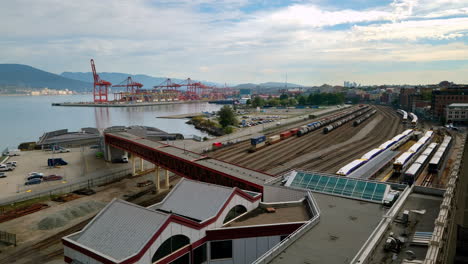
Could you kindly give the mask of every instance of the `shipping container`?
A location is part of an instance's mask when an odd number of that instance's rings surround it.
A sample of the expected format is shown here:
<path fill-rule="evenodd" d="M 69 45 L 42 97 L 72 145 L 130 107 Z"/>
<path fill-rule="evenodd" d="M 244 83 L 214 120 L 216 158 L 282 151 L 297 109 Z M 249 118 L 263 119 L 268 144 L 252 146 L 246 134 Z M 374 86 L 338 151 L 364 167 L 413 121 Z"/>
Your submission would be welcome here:
<path fill-rule="evenodd" d="M 285 131 L 287 132 L 282 132 L 280 135 L 281 139 L 285 139 L 289 138 L 292 134 L 292 132 L 290 131 Z"/>
<path fill-rule="evenodd" d="M 281 140 L 281 139 L 280 135 L 273 135 L 275 136 L 271 136 L 269 137 L 267 142 L 269 143 L 267 144 L 273 144 Z"/>
<path fill-rule="evenodd" d="M 251 145 L 251 149 L 250 147 L 249 152 L 254 152 L 266 146 L 266 144 L 264 140 L 263 142 L 257 143 L 259 144 Z"/>
<path fill-rule="evenodd" d="M 265 135 L 260 135 L 258 136 L 252 137 L 251 140 L 251 145 L 256 145 L 258 144 L 266 141 L 266 139 Z"/>

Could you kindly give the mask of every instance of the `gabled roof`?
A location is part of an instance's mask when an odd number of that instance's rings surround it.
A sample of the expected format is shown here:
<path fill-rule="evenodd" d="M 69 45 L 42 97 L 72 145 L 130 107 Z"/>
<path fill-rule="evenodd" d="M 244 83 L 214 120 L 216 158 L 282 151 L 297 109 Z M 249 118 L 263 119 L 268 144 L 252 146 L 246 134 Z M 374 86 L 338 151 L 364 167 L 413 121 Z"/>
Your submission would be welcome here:
<path fill-rule="evenodd" d="M 114 199 L 75 237 L 71 239 L 88 248 L 117 260 L 121 260 L 136 254 L 151 238 L 165 222 L 168 219 L 169 215 L 142 207 L 122 200 Z"/>
<path fill-rule="evenodd" d="M 192 219 L 197 221 L 202 222 L 215 216 L 224 205 L 231 195 L 235 190 L 235 188 L 222 186 L 190 180 L 183 178 L 166 197 L 162 202 L 149 208 L 154 209 L 158 209 L 168 213 L 172 213 Z"/>

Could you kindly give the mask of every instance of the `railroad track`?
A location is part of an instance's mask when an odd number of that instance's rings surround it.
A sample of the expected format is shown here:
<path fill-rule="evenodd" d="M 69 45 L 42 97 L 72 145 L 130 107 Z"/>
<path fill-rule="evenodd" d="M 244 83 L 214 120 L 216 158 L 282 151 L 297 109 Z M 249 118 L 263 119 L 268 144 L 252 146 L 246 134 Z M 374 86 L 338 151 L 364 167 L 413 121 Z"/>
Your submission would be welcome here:
<path fill-rule="evenodd" d="M 252 153 L 247 152 L 250 145 L 249 142 L 243 142 L 234 146 L 211 153 L 214 157 L 249 168 L 267 171 L 273 170 L 277 173 L 278 166 L 286 163 L 296 158 L 301 155 L 310 153 L 318 150 L 322 150 L 328 146 L 339 144 L 348 140 L 365 126 L 354 127 L 349 125 L 344 125 L 332 131 L 328 134 L 324 135 L 321 129 L 316 130 L 301 137 L 296 137 L 290 138 Z M 393 108 L 377 106 L 378 114 L 383 116 L 382 121 L 369 133 L 368 138 L 360 141 L 347 144 L 343 146 L 338 150 L 334 150 L 324 154 L 319 157 L 314 157 L 294 167 L 303 167 L 309 169 L 330 171 L 334 169 L 358 155 L 365 152 L 374 145 L 382 142 L 397 133 L 402 127 L 399 117 L 395 115 Z M 378 115 L 374 115 L 371 120 Z M 291 168 L 283 168 L 286 170 Z"/>
<path fill-rule="evenodd" d="M 382 112 L 385 118 L 375 127 L 380 127 L 376 132 L 376 128 L 368 135 L 366 139 L 356 142 L 352 142 L 343 146 L 340 146 L 340 150 L 332 150 L 322 154 L 319 158 L 315 157 L 296 165 L 295 167 L 311 170 L 334 172 L 341 166 L 360 155 L 368 151 L 372 147 L 377 145 L 396 133 L 400 127 L 399 122 L 395 115 L 391 113 L 387 107 Z M 383 134 L 380 130 L 386 131 Z M 391 123 L 388 122 L 390 117 Z"/>
<path fill-rule="evenodd" d="M 421 186 L 425 187 L 429 187 L 431 186 L 434 179 L 437 175 L 438 174 L 432 173 L 427 173 L 427 174 L 423 180 L 421 184 Z"/>
<path fill-rule="evenodd" d="M 252 153 L 247 154 L 246 152 L 242 153 L 239 157 L 237 155 L 229 157 L 225 160 L 239 165 L 261 170 L 267 170 L 294 159 L 298 155 L 309 152 L 314 149 L 321 148 L 329 143 L 329 141 L 324 139 L 329 138 L 333 138 L 333 143 L 336 144 L 346 141 L 357 129 L 346 124 L 332 131 L 327 135 L 322 134 L 322 128 L 309 133 L 301 137 L 292 137 Z M 216 158 L 222 159 L 225 155 Z M 246 144 L 245 150 L 249 147 Z"/>
<path fill-rule="evenodd" d="M 382 126 L 378 124 L 379 130 L 374 129 L 364 140 L 359 141 L 356 143 L 354 142 L 340 148 L 340 150 L 331 152 L 325 157 L 332 162 L 328 165 L 327 162 L 321 164 L 315 163 L 309 163 L 305 168 L 334 173 L 338 169 L 347 163 L 365 153 L 385 140 L 396 134 L 398 130 L 402 128 L 399 124 L 399 120 L 394 116 L 392 119 L 391 113 L 385 112 L 385 116 L 381 122 Z M 388 122 L 390 118 L 391 122 Z"/>
<path fill-rule="evenodd" d="M 209 156 L 219 158 L 217 159 L 225 160 L 231 162 L 242 162 L 242 157 L 244 157 L 250 147 L 250 141 L 246 141 L 242 142 L 229 147 L 224 148 L 215 151 L 208 154 Z M 287 128 L 281 128 L 269 133 L 265 134 L 267 136 L 275 135 L 284 130 L 297 127 L 303 125 L 319 120 L 324 117 L 320 117 L 312 120 L 302 121 L 296 123 L 296 124 L 292 125 Z M 267 146 L 267 147 L 256 152 L 250 154 L 256 154 L 257 152 L 261 152 L 265 150 L 269 150 L 273 147 L 283 142 L 283 141 L 275 144 L 271 146 Z M 338 112 L 334 112 L 324 116 L 328 116 Z M 302 137 L 303 138 L 311 135 L 310 133 Z M 317 130 L 317 131 L 321 131 L 321 129 Z M 311 133 L 317 132 L 315 131 Z M 340 112 L 342 111 L 337 111 Z M 284 140 L 287 141 L 289 140 Z"/>

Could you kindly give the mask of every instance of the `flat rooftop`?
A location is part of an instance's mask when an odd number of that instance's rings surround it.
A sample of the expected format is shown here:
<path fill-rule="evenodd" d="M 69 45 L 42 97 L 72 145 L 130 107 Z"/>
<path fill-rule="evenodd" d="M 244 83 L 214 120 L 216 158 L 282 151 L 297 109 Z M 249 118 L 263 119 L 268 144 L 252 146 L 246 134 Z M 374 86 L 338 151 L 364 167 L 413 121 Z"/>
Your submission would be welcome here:
<path fill-rule="evenodd" d="M 312 228 L 291 245 L 284 250 L 269 263 L 301 264 L 308 263 L 320 263 L 335 264 L 349 263 L 370 235 L 381 220 L 387 210 L 381 205 L 373 202 L 369 202 L 325 194 L 313 192 L 313 196 L 317 202 L 321 215 L 320 220 L 317 225 Z"/>
<path fill-rule="evenodd" d="M 408 256 L 404 253 L 409 250 L 413 252 L 416 260 L 424 260 L 427 252 L 428 246 L 416 245 L 411 244 L 415 232 L 425 232 L 432 233 L 435 226 L 435 220 L 439 213 L 440 207 L 443 197 L 418 193 L 413 192 L 409 195 L 398 214 L 395 221 L 391 222 L 389 229 L 378 244 L 374 255 L 369 263 L 379 264 L 390 263 L 399 263 Z M 406 235 L 407 241 L 402 247 L 399 253 L 396 262 L 392 262 L 392 256 L 394 252 L 383 250 L 385 241 L 390 234 L 390 232 L 393 232 L 395 237 Z M 409 218 L 409 222 L 407 226 L 397 219 L 401 219 L 402 215 L 405 210 L 410 211 Z M 412 210 L 422 211 L 425 210 L 424 214 L 419 214 L 411 211 Z"/>
<path fill-rule="evenodd" d="M 249 226 L 256 225 L 277 224 L 281 223 L 302 222 L 310 220 L 311 217 L 305 205 L 303 204 L 297 204 L 292 206 L 276 208 L 273 206 L 271 207 L 275 208 L 275 213 L 269 213 L 266 209 L 259 207 L 249 212 L 245 215 L 239 218 L 224 227 L 230 227 Z"/>

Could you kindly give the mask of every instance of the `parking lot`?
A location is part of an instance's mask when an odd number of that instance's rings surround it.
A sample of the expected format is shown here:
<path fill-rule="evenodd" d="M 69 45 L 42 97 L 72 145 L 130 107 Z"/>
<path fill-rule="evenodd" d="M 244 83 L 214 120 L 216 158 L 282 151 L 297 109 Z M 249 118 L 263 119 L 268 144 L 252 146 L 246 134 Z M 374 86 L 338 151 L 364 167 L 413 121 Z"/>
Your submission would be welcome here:
<path fill-rule="evenodd" d="M 89 174 L 109 173 L 109 169 L 129 168 L 131 164 L 114 164 L 105 162 L 103 158 L 96 158 L 96 149 L 84 148 L 71 148 L 69 153 L 54 153 L 50 151 L 43 151 L 39 150 L 31 151 L 23 151 L 20 156 L 14 156 L 9 158 L 5 163 L 9 161 L 16 161 L 17 165 L 14 170 L 5 172 L 6 178 L 0 178 L 0 199 L 13 196 L 20 192 L 28 192 L 41 191 L 64 184 L 70 181 L 75 181 L 85 177 Z M 43 182 L 39 184 L 25 186 L 28 174 L 32 172 L 42 173 L 46 176 L 51 175 L 58 175 L 63 176 L 63 180 Z M 52 167 L 47 166 L 47 161 L 51 158 L 61 158 L 69 164 L 67 165 Z"/>

